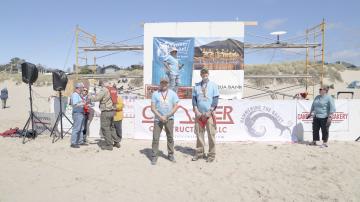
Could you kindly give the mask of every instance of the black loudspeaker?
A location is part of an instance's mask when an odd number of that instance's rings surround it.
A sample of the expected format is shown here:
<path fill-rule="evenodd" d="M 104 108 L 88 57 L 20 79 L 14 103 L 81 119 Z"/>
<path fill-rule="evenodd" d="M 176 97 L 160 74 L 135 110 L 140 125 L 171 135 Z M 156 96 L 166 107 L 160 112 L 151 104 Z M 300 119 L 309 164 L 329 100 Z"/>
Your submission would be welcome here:
<path fill-rule="evenodd" d="M 62 91 L 66 89 L 66 87 L 68 80 L 67 76 L 65 72 L 60 70 L 56 70 L 55 72 L 54 70 L 52 74 L 53 78 L 53 89 L 56 91 Z"/>
<path fill-rule="evenodd" d="M 32 84 L 37 80 L 38 76 L 38 71 L 37 67 L 34 64 L 26 62 L 21 64 L 22 74 L 22 81 L 28 84 Z"/>

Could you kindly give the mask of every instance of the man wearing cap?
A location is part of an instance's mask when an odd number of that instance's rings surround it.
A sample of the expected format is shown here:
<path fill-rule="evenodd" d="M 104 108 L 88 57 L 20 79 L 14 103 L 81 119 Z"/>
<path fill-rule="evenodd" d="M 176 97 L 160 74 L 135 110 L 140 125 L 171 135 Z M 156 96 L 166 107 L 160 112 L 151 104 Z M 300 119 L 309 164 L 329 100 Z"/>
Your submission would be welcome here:
<path fill-rule="evenodd" d="M 167 140 L 168 159 L 172 162 L 175 162 L 174 153 L 174 144 L 173 133 L 174 119 L 174 115 L 178 107 L 179 99 L 177 95 L 173 90 L 169 89 L 169 82 L 168 78 L 162 78 L 160 82 L 160 89 L 152 94 L 151 109 L 155 116 L 154 121 L 153 135 L 152 148 L 153 152 L 151 162 L 152 165 L 156 165 L 157 161 L 159 149 L 159 141 L 161 132 L 163 128 L 165 129 Z"/>
<path fill-rule="evenodd" d="M 92 102 L 99 102 L 99 107 L 101 111 L 100 119 L 101 129 L 103 135 L 105 140 L 105 145 L 101 147 L 103 148 L 101 149 L 108 150 L 113 150 L 113 146 L 114 147 L 120 148 L 120 140 L 117 136 L 115 132 L 114 125 L 115 106 L 112 100 L 111 95 L 109 91 L 106 87 L 107 86 L 111 87 L 113 85 L 109 82 L 105 82 L 100 80 L 99 82 L 100 90 L 96 95 L 90 98 L 91 103 Z"/>
<path fill-rule="evenodd" d="M 165 72 L 169 79 L 170 83 L 170 89 L 171 89 L 176 92 L 177 92 L 178 88 L 180 85 L 180 71 L 184 64 L 180 64 L 178 59 L 177 58 L 177 51 L 176 47 L 172 47 L 170 50 L 170 55 L 166 56 L 164 60 Z"/>
<path fill-rule="evenodd" d="M 75 90 L 73 94 L 71 95 L 71 99 L 70 101 L 72 106 L 72 110 L 73 126 L 71 138 L 71 147 L 74 148 L 79 148 L 79 145 L 84 145 L 84 143 L 82 129 L 84 125 L 84 106 L 85 102 L 82 100 L 81 93 L 84 87 L 82 83 L 76 83 L 75 86 Z"/>
<path fill-rule="evenodd" d="M 208 133 L 209 151 L 207 162 L 213 162 L 215 158 L 215 143 L 216 127 L 215 118 L 213 113 L 216 108 L 218 104 L 219 93 L 217 84 L 213 82 L 209 81 L 209 70 L 205 68 L 200 71 L 202 79 L 202 82 L 196 83 L 193 89 L 193 93 L 192 102 L 193 108 L 195 115 L 195 133 L 197 137 L 196 149 L 196 153 L 192 160 L 196 161 L 201 158 L 205 158 L 205 151 L 204 146 L 205 142 L 204 139 L 205 127 Z"/>

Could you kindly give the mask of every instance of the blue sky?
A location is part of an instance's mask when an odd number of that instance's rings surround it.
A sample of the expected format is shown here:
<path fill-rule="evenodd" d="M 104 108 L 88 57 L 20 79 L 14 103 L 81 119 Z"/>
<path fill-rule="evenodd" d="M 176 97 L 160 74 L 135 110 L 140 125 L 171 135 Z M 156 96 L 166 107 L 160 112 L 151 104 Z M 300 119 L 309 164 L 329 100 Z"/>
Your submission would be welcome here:
<path fill-rule="evenodd" d="M 0 15 L 1 32 L 0 37 L 0 64 L 6 63 L 13 57 L 20 57 L 36 64 L 40 63 L 50 67 L 63 69 L 72 66 L 75 62 L 75 45 L 71 46 L 74 34 L 74 29 L 77 24 L 84 29 L 97 35 L 99 39 L 116 42 L 128 39 L 143 34 L 142 23 L 147 22 L 215 21 L 258 21 L 258 27 L 245 27 L 245 42 L 252 43 L 270 43 L 274 41 L 260 37 L 271 37 L 270 32 L 280 30 L 289 32 L 282 37 L 285 39 L 304 34 L 305 29 L 319 23 L 324 17 L 327 23 L 326 38 L 326 60 L 330 62 L 342 59 L 360 66 L 360 1 L 355 0 L 341 1 L 332 0 L 324 1 L 320 0 L 316 1 L 304 0 L 293 1 L 287 0 L 257 0 L 247 1 L 231 0 L 207 1 L 199 0 L 195 1 L 185 0 L 180 1 L 160 0 L 143 1 L 137 0 L 126 1 L 106 0 L 101 1 L 89 0 L 62 0 L 1 0 L 0 5 L 1 10 Z M 297 50 L 295 54 L 288 51 L 270 50 L 255 52 L 249 50 L 245 57 L 245 64 L 264 63 L 272 63 L 287 60 L 305 60 L 305 50 Z M 143 58 L 142 53 L 129 52 L 117 54 L 99 59 L 98 64 L 102 65 L 115 64 L 121 66 L 125 66 L 142 62 Z M 142 37 L 126 43 L 142 44 Z M 97 56 L 108 54 L 99 52 Z"/>

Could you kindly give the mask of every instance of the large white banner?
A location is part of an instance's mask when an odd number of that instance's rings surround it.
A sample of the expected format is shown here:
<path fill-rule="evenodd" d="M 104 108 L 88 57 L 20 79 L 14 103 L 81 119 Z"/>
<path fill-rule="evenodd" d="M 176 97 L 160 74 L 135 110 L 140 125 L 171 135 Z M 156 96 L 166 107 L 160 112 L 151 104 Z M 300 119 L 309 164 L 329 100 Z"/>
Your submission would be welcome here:
<path fill-rule="evenodd" d="M 348 100 L 335 100 L 335 103 L 336 111 L 330 127 L 329 130 L 331 132 L 340 132 L 349 131 L 349 111 L 348 107 L 349 105 Z M 299 100 L 297 103 L 297 122 L 298 126 L 303 128 L 305 132 L 311 132 L 312 130 L 312 123 L 313 119 L 312 118 L 308 119 L 306 119 L 306 117 L 309 113 L 311 108 L 312 102 L 313 101 Z"/>
<path fill-rule="evenodd" d="M 239 101 L 231 101 L 221 100 L 218 107 L 215 112 L 217 131 L 216 139 L 219 141 L 248 141 L 252 140 L 257 141 L 290 141 L 294 139 L 293 128 L 296 123 L 296 102 L 282 101 L 255 102 Z M 194 114 L 192 110 L 191 100 L 181 100 L 179 109 L 175 115 L 174 132 L 174 136 L 176 140 L 195 140 L 194 129 Z M 150 100 L 138 100 L 136 103 L 136 114 L 135 125 L 135 130 L 134 139 L 152 139 L 153 123 L 154 116 L 150 107 Z M 164 130 L 160 138 L 165 138 Z"/>
<path fill-rule="evenodd" d="M 241 99 L 243 91 L 244 63 L 244 22 L 176 22 L 174 23 L 146 23 L 144 26 L 144 86 L 148 84 L 159 85 L 159 81 L 161 77 L 168 76 L 164 67 L 164 59 L 158 56 L 159 50 L 167 50 L 171 47 L 177 47 L 179 53 L 176 57 L 179 63 L 184 66 L 178 72 L 180 76 L 177 80 L 180 86 L 189 86 L 200 80 L 199 70 L 205 67 L 210 69 L 210 75 L 211 79 L 219 84 L 220 96 L 225 99 Z M 165 53 L 169 54 L 169 51 L 160 51 Z M 181 50 L 186 50 L 186 54 Z M 211 76 L 216 74 L 216 77 Z"/>
<path fill-rule="evenodd" d="M 312 101 L 278 100 L 255 101 L 251 100 L 220 100 L 219 106 L 216 110 L 217 133 L 216 137 L 218 141 L 279 141 L 283 142 L 307 140 L 311 140 L 312 124 L 312 119 L 305 119 L 309 112 Z M 153 117 L 150 107 L 150 100 L 141 100 L 136 97 L 129 96 L 124 98 L 123 138 L 148 139 L 152 139 Z M 359 108 L 360 104 L 360 100 L 335 100 L 336 109 L 335 118 L 330 128 L 330 140 L 354 140 L 358 137 L 360 114 Z M 187 140 L 194 141 L 196 138 L 194 134 L 194 114 L 192 110 L 191 100 L 181 100 L 179 109 L 175 115 L 175 124 L 174 131 L 176 140 Z M 101 136 L 100 129 L 100 111 L 96 104 L 94 108 L 95 112 L 94 117 L 90 125 L 90 137 L 98 138 Z M 64 131 L 69 130 L 71 126 L 64 116 Z M 71 110 L 71 106 L 67 106 L 65 112 L 72 122 Z M 165 135 L 163 132 L 161 138 L 164 139 Z"/>

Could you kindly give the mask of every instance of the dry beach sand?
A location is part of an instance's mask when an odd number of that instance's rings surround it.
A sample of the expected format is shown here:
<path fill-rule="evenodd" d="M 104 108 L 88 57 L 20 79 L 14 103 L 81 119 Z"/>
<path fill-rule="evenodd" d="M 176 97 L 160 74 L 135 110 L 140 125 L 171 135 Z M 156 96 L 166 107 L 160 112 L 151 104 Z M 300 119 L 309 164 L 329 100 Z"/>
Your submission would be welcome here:
<path fill-rule="evenodd" d="M 217 145 L 217 160 L 213 163 L 209 164 L 204 161 L 192 162 L 191 158 L 194 152 L 194 142 L 175 142 L 177 163 L 172 163 L 161 157 L 155 167 L 150 165 L 149 157 L 151 145 L 151 141 L 145 141 L 125 139 L 122 143 L 122 147 L 111 152 L 100 150 L 95 141 L 88 146 L 77 149 L 70 149 L 68 136 L 54 144 L 48 136 L 41 136 L 23 145 L 19 138 L 0 138 L 0 202 L 29 201 L 37 202 L 42 201 L 153 201 L 360 201 L 360 142 L 346 142 L 330 141 L 330 147 L 325 149 L 299 144 L 257 143 L 222 143 Z M 27 86 L 23 84 L 17 86 L 11 82 L 7 82 L 10 98 L 8 103 L 10 107 L 5 110 L 0 110 L 0 132 L 15 126 L 20 127 L 24 125 L 29 107 Z M 34 107 L 44 112 L 49 111 L 48 95 L 54 94 L 51 86 L 46 87 L 34 87 Z M 161 149 L 166 156 L 166 142 L 161 142 Z"/>

